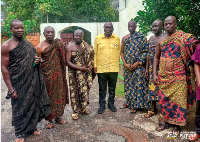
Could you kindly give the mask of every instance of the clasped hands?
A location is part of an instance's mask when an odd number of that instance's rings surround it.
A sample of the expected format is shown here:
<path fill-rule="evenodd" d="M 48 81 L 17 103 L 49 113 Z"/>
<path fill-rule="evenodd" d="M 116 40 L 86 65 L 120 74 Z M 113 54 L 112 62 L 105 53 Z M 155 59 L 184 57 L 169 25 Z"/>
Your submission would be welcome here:
<path fill-rule="evenodd" d="M 85 66 L 81 68 L 81 71 L 88 72 L 88 73 L 91 72 L 92 68 L 94 67 L 90 65 L 91 66 Z"/>
<path fill-rule="evenodd" d="M 139 62 L 135 62 L 133 65 L 129 64 L 124 64 L 125 68 L 126 68 L 132 71 L 136 69 L 139 65 Z"/>

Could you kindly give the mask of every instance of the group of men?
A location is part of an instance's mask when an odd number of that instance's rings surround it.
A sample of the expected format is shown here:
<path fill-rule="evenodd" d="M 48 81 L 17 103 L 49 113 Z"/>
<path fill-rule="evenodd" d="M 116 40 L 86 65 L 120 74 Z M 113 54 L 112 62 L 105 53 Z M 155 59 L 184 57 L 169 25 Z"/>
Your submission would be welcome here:
<path fill-rule="evenodd" d="M 191 57 L 195 50 L 198 44 L 198 40 L 193 35 L 185 33 L 176 29 L 177 28 L 176 17 L 170 16 L 164 20 L 165 36 L 162 31 L 163 23 L 161 20 L 155 20 L 152 24 L 152 30 L 154 34 L 149 40 L 141 33 L 136 31 L 136 22 L 132 19 L 128 24 L 128 29 L 130 33 L 122 38 L 121 47 L 119 37 L 112 33 L 114 29 L 111 22 L 104 23 L 104 33 L 97 36 L 94 43 L 94 48 L 83 40 L 84 32 L 78 29 L 74 33 L 74 40 L 66 45 L 59 39 L 54 39 L 55 35 L 54 28 L 49 26 L 44 29 L 44 35 L 46 39 L 39 44 L 35 50 L 32 44 L 23 38 L 24 32 L 24 27 L 22 22 L 16 19 L 11 21 L 10 27 L 13 37 L 4 43 L 1 50 L 2 75 L 8 88 L 8 96 L 12 98 L 12 123 L 15 128 L 16 142 L 22 142 L 28 134 L 40 134 L 40 130 L 37 130 L 36 126 L 39 121 L 44 118 L 49 121 L 45 128 L 50 128 L 54 127 L 53 119 L 57 124 L 64 124 L 67 122 L 62 119 L 64 112 L 65 105 L 69 103 L 67 80 L 66 79 L 66 66 L 68 66 L 69 85 L 71 105 L 73 110 L 72 119 L 77 121 L 79 113 L 86 114 L 91 113 L 87 109 L 89 102 L 89 91 L 96 73 L 98 77 L 99 89 L 99 105 L 98 114 L 104 113 L 106 106 L 106 102 L 107 84 L 109 93 L 108 102 L 108 108 L 115 113 L 117 109 L 114 104 L 115 100 L 115 92 L 119 68 L 120 54 L 124 65 L 124 89 L 126 101 L 122 108 L 130 108 L 130 113 L 135 114 L 139 108 L 144 108 L 153 109 L 143 116 L 147 118 L 157 114 L 156 101 L 159 101 L 161 108 L 161 117 L 159 121 L 159 125 L 155 130 L 161 131 L 167 128 L 172 124 L 176 127 L 172 130 L 177 133 L 180 132 L 180 126 L 186 125 L 186 110 L 194 104 L 196 94 L 194 79 L 195 77 L 192 65 Z M 195 129 L 197 133 L 191 140 L 199 139 L 200 135 L 200 126 L 199 110 L 197 110 Z M 195 72 L 200 85 L 200 79 L 198 79 L 199 64 L 197 56 L 192 59 L 197 61 Z M 200 105 L 198 101 L 196 105 Z"/>

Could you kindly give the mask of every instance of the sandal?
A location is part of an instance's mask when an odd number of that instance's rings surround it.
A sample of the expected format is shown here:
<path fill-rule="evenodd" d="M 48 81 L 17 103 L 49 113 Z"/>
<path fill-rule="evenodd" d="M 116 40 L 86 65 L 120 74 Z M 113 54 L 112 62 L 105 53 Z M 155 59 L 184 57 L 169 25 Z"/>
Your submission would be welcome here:
<path fill-rule="evenodd" d="M 79 112 L 82 114 L 87 114 L 85 115 L 92 113 L 86 109 L 82 111 Z"/>
<path fill-rule="evenodd" d="M 122 107 L 119 108 L 122 109 L 128 108 L 128 104 L 124 103 Z"/>
<path fill-rule="evenodd" d="M 130 113 L 133 114 L 135 114 L 137 111 L 138 110 L 132 109 L 131 109 Z"/>
<path fill-rule="evenodd" d="M 152 111 L 148 111 L 148 113 L 144 115 L 145 118 L 149 118 L 152 117 L 152 116 L 157 114 L 157 112 Z"/>
<path fill-rule="evenodd" d="M 39 130 L 37 130 L 32 133 L 35 135 L 40 135 L 41 133 L 41 131 Z"/>
<path fill-rule="evenodd" d="M 19 138 L 21 139 L 18 138 L 14 140 L 16 141 L 14 142 L 24 142 L 24 138 Z"/>
<path fill-rule="evenodd" d="M 68 122 L 66 121 L 61 119 L 63 118 L 56 118 L 55 121 L 57 124 L 66 124 Z"/>
<path fill-rule="evenodd" d="M 46 128 L 49 129 L 53 128 L 54 127 L 53 122 L 48 122 L 50 123 L 46 124 Z"/>
<path fill-rule="evenodd" d="M 78 120 L 78 115 L 79 114 L 75 113 L 73 114 L 72 115 L 72 119 L 74 120 Z"/>

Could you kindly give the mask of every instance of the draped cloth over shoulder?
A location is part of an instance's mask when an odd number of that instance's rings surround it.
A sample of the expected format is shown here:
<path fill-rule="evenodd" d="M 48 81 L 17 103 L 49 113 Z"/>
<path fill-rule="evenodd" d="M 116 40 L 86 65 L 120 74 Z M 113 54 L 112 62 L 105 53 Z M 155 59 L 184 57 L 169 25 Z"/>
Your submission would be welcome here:
<path fill-rule="evenodd" d="M 70 68 L 69 69 L 69 80 L 70 96 L 72 108 L 74 112 L 79 112 L 77 111 L 86 109 L 89 103 L 89 93 L 92 83 L 92 81 L 94 77 L 92 76 L 92 72 L 89 73 L 78 70 L 77 70 Z M 84 41 L 83 41 L 80 46 L 76 51 L 72 52 L 71 61 L 71 62 L 77 66 L 82 66 L 80 67 L 87 66 L 93 66 L 94 62 L 93 64 L 94 51 L 91 45 L 90 45 Z"/>
<path fill-rule="evenodd" d="M 196 96 L 195 87 L 195 77 L 193 68 L 190 65 L 190 71 L 186 71 L 185 64 L 189 61 L 191 56 L 194 52 L 193 45 L 199 41 L 196 38 L 190 34 L 186 33 L 177 30 L 175 33 L 168 37 L 162 42 L 160 43 L 161 49 L 161 54 L 158 74 L 159 80 L 159 102 L 161 105 L 162 115 L 164 120 L 169 123 L 178 125 L 182 126 L 186 124 L 186 110 L 190 108 L 195 100 Z"/>
<path fill-rule="evenodd" d="M 65 54 L 65 44 L 59 39 L 55 39 L 53 44 L 46 48 L 45 49 L 42 53 L 41 55 L 43 62 L 42 61 L 42 66 L 44 77 L 45 82 L 47 89 L 50 101 L 51 113 L 49 117 L 47 118 L 50 120 L 61 117 L 63 116 L 65 107 L 69 102 L 68 91 L 68 89 L 66 77 L 66 73 Z"/>
<path fill-rule="evenodd" d="M 37 55 L 36 50 L 31 43 L 24 39 L 22 39 L 19 43 L 16 48 L 15 48 L 9 52 L 10 60 L 8 69 L 9 69 L 12 86 L 16 89 L 18 97 L 18 98 L 14 100 L 13 99 L 11 103 L 12 105 L 12 124 L 15 128 L 15 132 L 16 136 L 20 136 L 18 135 L 24 136 L 28 134 L 28 133 L 32 133 L 36 128 L 37 123 L 43 118 L 47 117 L 50 113 L 49 100 L 47 92 L 45 85 L 41 66 L 39 65 L 33 68 L 33 64 L 34 58 Z"/>
<path fill-rule="evenodd" d="M 145 70 L 146 58 L 148 51 L 148 45 L 146 37 L 144 37 L 144 35 L 139 32 L 137 32 L 125 39 L 124 44 L 124 56 L 126 64 L 128 64 L 132 65 L 137 62 L 139 62 L 139 66 L 134 70 L 133 71 L 128 69 L 124 68 L 124 85 L 125 97 L 128 104 L 129 108 L 133 109 L 142 108 L 149 108 L 150 106 L 150 104 L 148 100 L 148 82 L 146 78 L 145 77 Z"/>

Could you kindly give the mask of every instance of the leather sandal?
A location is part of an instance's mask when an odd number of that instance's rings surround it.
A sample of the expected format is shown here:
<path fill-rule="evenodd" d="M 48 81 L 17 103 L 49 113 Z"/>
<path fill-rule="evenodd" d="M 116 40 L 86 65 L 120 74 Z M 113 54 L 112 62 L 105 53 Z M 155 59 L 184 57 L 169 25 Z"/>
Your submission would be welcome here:
<path fill-rule="evenodd" d="M 78 113 L 74 113 L 73 115 L 72 113 L 72 119 L 74 120 L 78 120 Z"/>
<path fill-rule="evenodd" d="M 156 129 L 156 131 L 160 132 L 166 129 L 169 129 L 170 125 L 162 124 L 160 124 Z"/>
<path fill-rule="evenodd" d="M 130 113 L 133 114 L 134 114 L 138 111 L 135 109 L 131 109 Z"/>
<path fill-rule="evenodd" d="M 18 138 L 14 140 L 16 141 L 14 142 L 24 142 L 24 138 L 19 138 L 21 139 Z"/>
<path fill-rule="evenodd" d="M 32 133 L 35 135 L 40 135 L 41 134 L 41 130 L 37 130 Z"/>
<path fill-rule="evenodd" d="M 87 114 L 85 115 L 92 113 L 86 109 L 82 110 L 84 111 L 80 111 L 81 114 Z"/>
<path fill-rule="evenodd" d="M 66 121 L 61 119 L 63 118 L 56 118 L 55 121 L 57 124 L 66 124 L 68 122 Z"/>
<path fill-rule="evenodd" d="M 128 108 L 128 104 L 124 103 L 122 107 L 119 108 L 122 109 Z"/>
<path fill-rule="evenodd" d="M 49 129 L 53 128 L 54 127 L 53 122 L 48 122 L 50 123 L 46 124 L 46 128 Z"/>
<path fill-rule="evenodd" d="M 145 118 L 149 118 L 152 117 L 152 116 L 157 114 L 157 112 L 152 111 L 148 111 L 148 113 L 144 115 Z"/>

